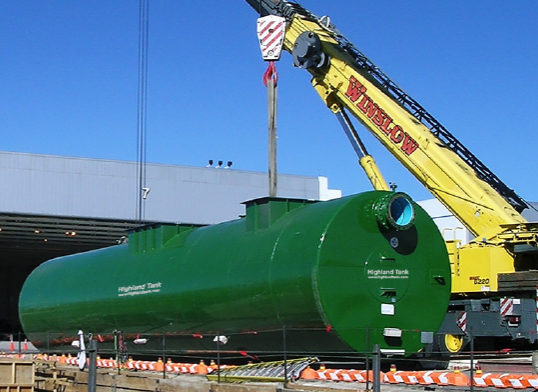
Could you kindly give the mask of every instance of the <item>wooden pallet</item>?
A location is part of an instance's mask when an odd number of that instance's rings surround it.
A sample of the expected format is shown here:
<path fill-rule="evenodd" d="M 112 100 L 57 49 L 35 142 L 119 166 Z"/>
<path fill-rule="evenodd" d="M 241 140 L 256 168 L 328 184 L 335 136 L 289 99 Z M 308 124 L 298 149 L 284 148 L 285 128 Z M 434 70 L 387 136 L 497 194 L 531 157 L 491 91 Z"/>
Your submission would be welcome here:
<path fill-rule="evenodd" d="M 0 360 L 0 392 L 34 392 L 34 365 L 32 361 L 14 360 Z"/>

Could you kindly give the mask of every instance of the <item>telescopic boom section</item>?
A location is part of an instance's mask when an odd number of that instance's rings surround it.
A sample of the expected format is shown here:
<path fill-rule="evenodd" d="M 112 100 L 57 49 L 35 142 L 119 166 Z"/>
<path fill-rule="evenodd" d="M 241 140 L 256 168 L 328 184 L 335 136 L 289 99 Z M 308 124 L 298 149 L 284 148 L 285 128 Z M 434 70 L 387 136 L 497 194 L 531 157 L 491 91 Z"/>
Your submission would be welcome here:
<path fill-rule="evenodd" d="M 262 15 L 275 14 L 286 17 L 288 21 L 284 49 L 291 53 L 296 66 L 307 69 L 313 76 L 312 84 L 329 108 L 336 113 L 346 108 L 438 199 L 477 237 L 489 239 L 504 231 L 503 225 L 527 222 L 519 213 L 528 206 L 523 200 L 497 177 L 420 105 L 402 90 L 357 49 L 325 18 L 319 19 L 296 3 L 274 0 L 245 0 Z"/>

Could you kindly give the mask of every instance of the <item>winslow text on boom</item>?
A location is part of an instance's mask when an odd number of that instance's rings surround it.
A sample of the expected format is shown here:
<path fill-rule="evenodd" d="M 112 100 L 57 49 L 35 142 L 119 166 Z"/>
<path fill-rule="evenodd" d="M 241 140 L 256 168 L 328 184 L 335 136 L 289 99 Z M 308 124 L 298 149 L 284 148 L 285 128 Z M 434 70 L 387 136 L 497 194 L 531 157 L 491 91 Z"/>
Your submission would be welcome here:
<path fill-rule="evenodd" d="M 401 126 L 394 123 L 392 118 L 387 114 L 385 110 L 376 103 L 367 93 L 367 88 L 358 80 L 353 75 L 349 79 L 349 84 L 345 95 L 355 104 L 357 108 L 363 112 L 376 127 L 385 133 L 392 143 L 399 145 L 401 150 L 408 156 L 412 154 L 419 146 L 418 142 L 409 135 Z"/>

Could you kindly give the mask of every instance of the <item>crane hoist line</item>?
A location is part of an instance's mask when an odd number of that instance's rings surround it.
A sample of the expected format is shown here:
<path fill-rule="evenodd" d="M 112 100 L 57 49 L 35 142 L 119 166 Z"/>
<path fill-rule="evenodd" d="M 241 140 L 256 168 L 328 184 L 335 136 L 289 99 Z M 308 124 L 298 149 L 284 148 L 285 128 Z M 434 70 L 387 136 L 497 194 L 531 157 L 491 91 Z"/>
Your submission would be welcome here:
<path fill-rule="evenodd" d="M 139 17 L 138 40 L 138 75 L 137 110 L 137 174 L 136 197 L 136 219 L 140 224 L 144 220 L 145 210 L 145 200 L 150 190 L 147 186 L 146 181 L 147 175 L 147 99 L 148 77 L 148 56 L 149 34 L 149 0 L 139 0 Z"/>

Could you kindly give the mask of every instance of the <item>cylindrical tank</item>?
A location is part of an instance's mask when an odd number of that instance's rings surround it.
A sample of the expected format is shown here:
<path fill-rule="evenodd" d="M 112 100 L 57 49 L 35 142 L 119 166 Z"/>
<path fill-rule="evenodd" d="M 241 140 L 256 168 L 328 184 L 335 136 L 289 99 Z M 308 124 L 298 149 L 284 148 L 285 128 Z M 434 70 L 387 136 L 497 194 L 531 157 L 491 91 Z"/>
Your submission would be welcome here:
<path fill-rule="evenodd" d="M 220 349 L 248 351 L 280 350 L 284 327 L 286 332 L 286 349 L 293 352 L 366 351 L 366 345 L 379 344 L 384 352 L 414 353 L 431 340 L 444 317 L 450 295 L 450 268 L 445 244 L 431 218 L 404 193 L 373 191 L 325 202 L 315 202 L 293 199 L 264 198 L 246 202 L 246 215 L 240 219 L 212 226 L 158 225 L 141 227 L 130 233 L 127 244 L 54 259 L 42 264 L 29 276 L 22 289 L 19 306 L 20 319 L 26 334 L 37 346 L 50 347 L 76 340 L 78 330 L 99 335 L 105 340 L 118 330 L 128 337 L 149 338 L 147 349 L 159 349 L 163 336 L 168 350 L 215 350 L 218 335 Z"/>

